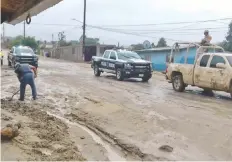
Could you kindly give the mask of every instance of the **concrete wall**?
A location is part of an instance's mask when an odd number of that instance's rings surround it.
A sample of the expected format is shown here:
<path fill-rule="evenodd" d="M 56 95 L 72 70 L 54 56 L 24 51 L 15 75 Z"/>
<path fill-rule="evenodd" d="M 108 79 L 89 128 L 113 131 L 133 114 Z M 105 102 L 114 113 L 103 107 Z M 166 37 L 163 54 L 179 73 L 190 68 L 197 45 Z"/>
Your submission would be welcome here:
<path fill-rule="evenodd" d="M 59 47 L 57 48 L 52 50 L 52 52 L 51 57 L 53 58 L 66 60 L 70 61 L 79 62 L 83 61 L 82 52 L 82 46 L 78 45 L 74 46 Z"/>
<path fill-rule="evenodd" d="M 71 46 L 59 47 L 52 50 L 51 55 L 52 58 L 61 59 L 71 61 L 78 62 L 82 62 L 84 58 L 83 59 L 82 49 L 82 45 L 73 45 L 75 46 Z M 113 45 L 96 45 L 96 54 L 93 54 L 91 55 L 102 56 L 105 50 L 107 49 L 111 49 L 115 46 Z"/>

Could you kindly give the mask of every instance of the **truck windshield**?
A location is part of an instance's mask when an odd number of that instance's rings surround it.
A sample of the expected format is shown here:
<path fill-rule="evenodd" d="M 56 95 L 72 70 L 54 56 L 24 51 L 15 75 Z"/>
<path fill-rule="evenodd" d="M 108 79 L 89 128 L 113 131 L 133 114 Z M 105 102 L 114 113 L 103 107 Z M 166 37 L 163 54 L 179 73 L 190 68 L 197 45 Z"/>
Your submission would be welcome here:
<path fill-rule="evenodd" d="M 133 59 L 141 59 L 141 58 L 137 53 L 133 52 L 119 52 L 118 55 L 118 59 L 124 60 Z"/>
<path fill-rule="evenodd" d="M 228 56 L 226 57 L 230 65 L 232 66 L 232 56 Z"/>
<path fill-rule="evenodd" d="M 33 50 L 32 50 L 29 48 L 16 48 L 16 53 L 17 55 L 23 53 L 29 53 L 33 54 Z"/>

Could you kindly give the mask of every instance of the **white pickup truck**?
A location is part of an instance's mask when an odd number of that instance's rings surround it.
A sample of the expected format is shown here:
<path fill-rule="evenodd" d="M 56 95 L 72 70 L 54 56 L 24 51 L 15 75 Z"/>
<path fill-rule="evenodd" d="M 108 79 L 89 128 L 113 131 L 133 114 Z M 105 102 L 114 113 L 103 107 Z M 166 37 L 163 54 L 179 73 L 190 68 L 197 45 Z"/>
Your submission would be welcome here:
<path fill-rule="evenodd" d="M 224 51 L 221 47 L 215 46 L 198 46 L 197 54 L 196 55 L 194 64 L 188 64 L 185 62 L 184 64 L 169 62 L 166 72 L 166 77 L 173 86 L 174 91 L 183 92 L 188 85 L 196 86 L 202 88 L 207 92 L 212 92 L 212 90 L 223 91 L 230 93 L 232 98 L 232 54 L 223 52 L 215 52 L 211 53 L 206 49 L 220 49 L 220 48 Z M 173 56 L 172 56 L 170 60 L 173 60 Z M 201 53 L 198 51 L 204 51 Z"/>

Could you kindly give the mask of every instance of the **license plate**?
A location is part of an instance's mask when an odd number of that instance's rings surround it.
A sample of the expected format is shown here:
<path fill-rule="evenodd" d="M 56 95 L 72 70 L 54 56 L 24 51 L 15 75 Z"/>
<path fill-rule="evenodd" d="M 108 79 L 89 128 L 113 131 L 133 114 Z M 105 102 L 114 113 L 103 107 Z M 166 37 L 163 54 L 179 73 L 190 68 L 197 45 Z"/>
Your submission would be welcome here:
<path fill-rule="evenodd" d="M 139 74 L 139 77 L 143 77 L 145 75 L 143 74 Z"/>

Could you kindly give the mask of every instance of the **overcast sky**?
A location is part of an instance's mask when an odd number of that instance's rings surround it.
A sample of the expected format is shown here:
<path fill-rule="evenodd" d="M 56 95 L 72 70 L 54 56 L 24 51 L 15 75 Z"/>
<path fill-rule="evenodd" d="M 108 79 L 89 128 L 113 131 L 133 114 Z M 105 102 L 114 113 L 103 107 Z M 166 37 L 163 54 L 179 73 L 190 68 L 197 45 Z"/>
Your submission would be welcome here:
<path fill-rule="evenodd" d="M 159 23 L 179 22 L 216 19 L 225 18 L 232 18 L 232 12 L 231 8 L 232 4 L 232 0 L 150 0 L 87 0 L 87 10 L 86 21 L 87 25 L 101 26 L 112 31 L 119 31 L 125 33 L 125 34 L 113 32 L 87 27 L 87 37 L 95 37 L 100 38 L 100 43 L 111 44 L 117 44 L 119 41 L 121 45 L 128 45 L 137 43 L 141 43 L 145 40 L 148 40 L 157 44 L 158 38 L 163 37 L 167 39 L 168 44 L 172 44 L 174 40 L 189 41 L 199 41 L 203 36 L 204 29 L 208 29 L 213 38 L 212 42 L 218 42 L 223 40 L 228 30 L 228 25 L 230 20 L 202 23 L 198 23 L 159 25 Z M 39 40 L 45 40 L 50 41 L 52 38 L 52 34 L 54 34 L 54 39 L 57 40 L 57 35 L 59 31 L 65 31 L 67 40 L 78 40 L 82 33 L 81 24 L 71 19 L 74 18 L 83 22 L 83 0 L 63 0 L 62 2 L 32 18 L 31 24 L 26 26 L 26 36 L 34 36 Z M 9 25 L 5 26 L 6 36 L 17 36 L 23 33 L 23 25 L 22 23 L 15 26 Z M 158 25 L 148 26 L 122 26 L 125 25 L 138 25 L 141 24 L 158 24 Z M 49 24 L 66 24 L 64 25 L 47 25 Z"/>

